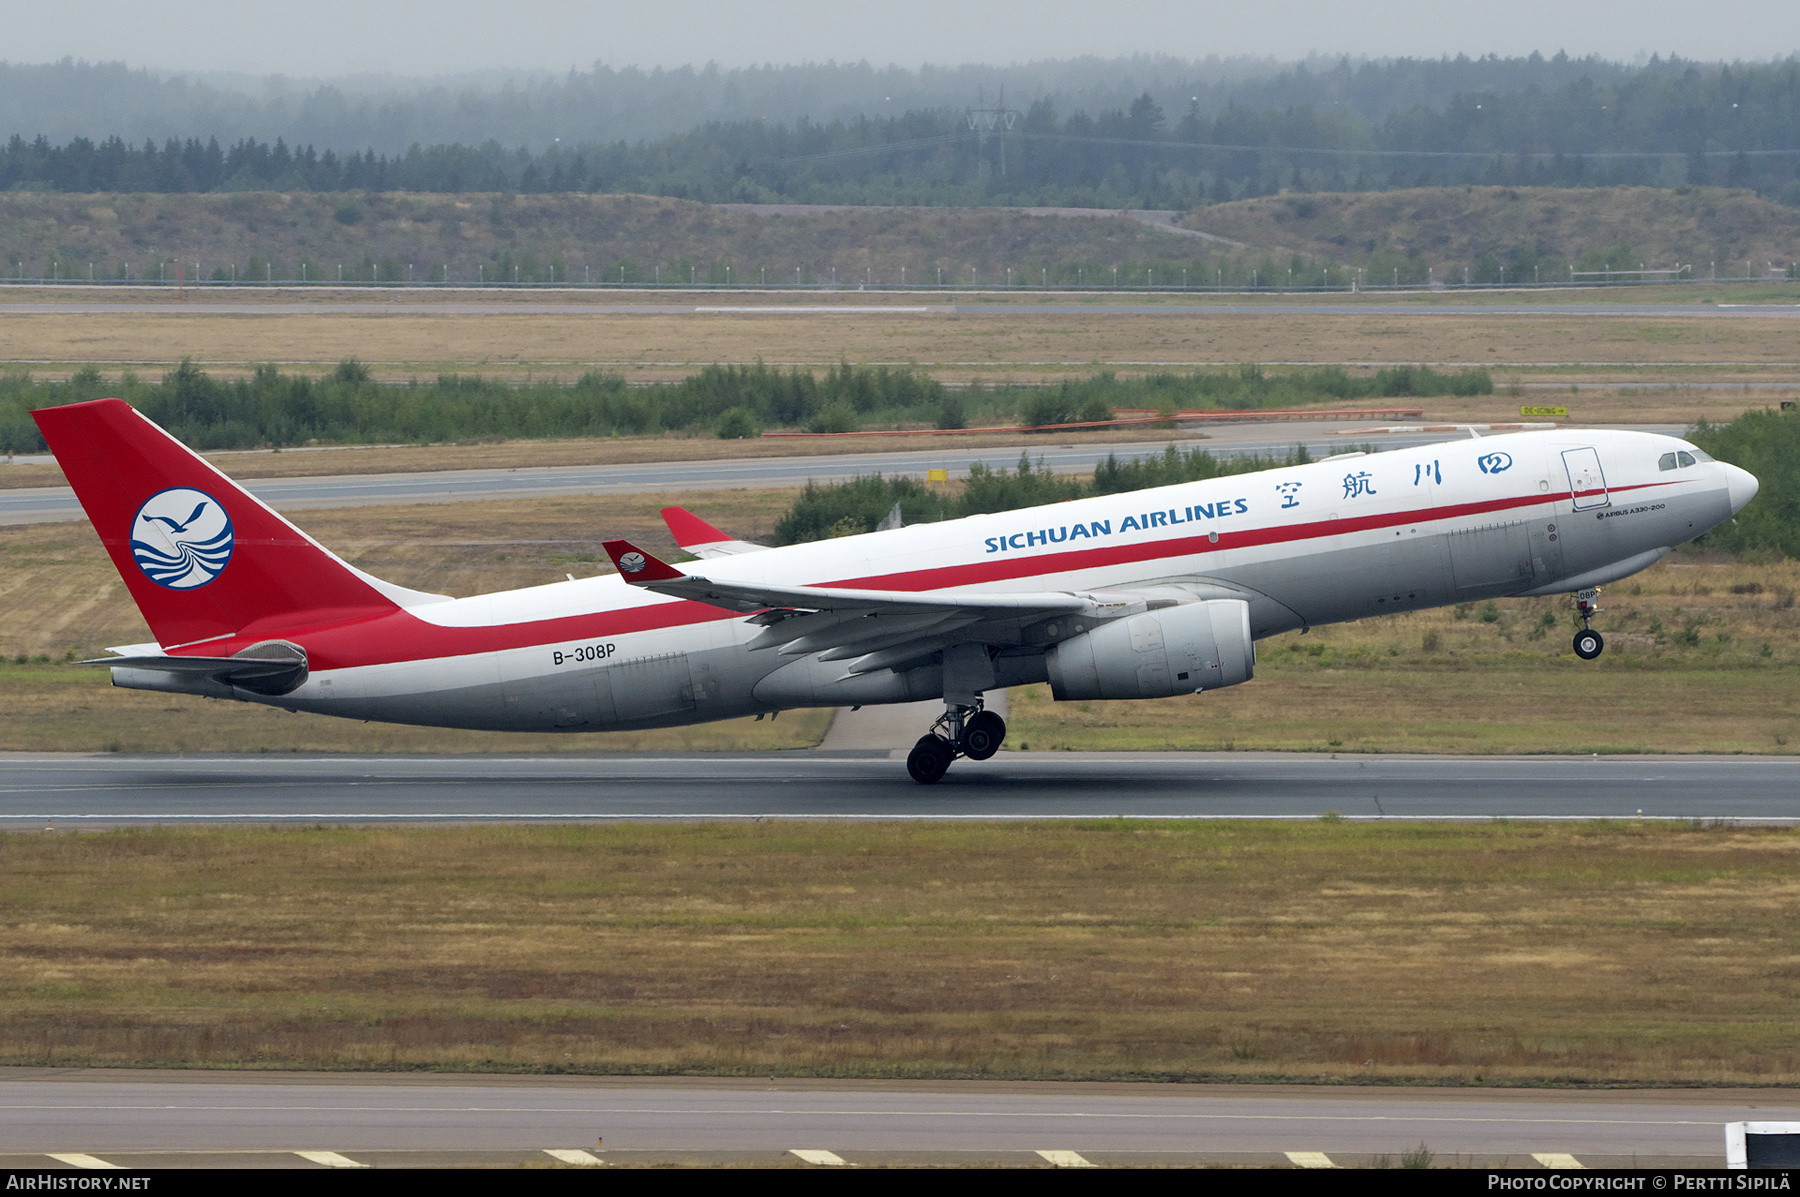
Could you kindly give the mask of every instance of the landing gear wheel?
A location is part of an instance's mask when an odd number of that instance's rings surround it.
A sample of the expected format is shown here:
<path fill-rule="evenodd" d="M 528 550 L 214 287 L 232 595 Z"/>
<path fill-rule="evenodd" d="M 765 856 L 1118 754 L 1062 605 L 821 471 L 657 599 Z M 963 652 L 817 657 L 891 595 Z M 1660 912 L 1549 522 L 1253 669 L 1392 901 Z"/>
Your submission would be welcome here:
<path fill-rule="evenodd" d="M 945 740 L 935 735 L 927 735 L 917 742 L 909 755 L 907 762 L 908 772 L 915 781 L 924 785 L 935 784 L 945 775 L 954 757 L 951 747 Z"/>
<path fill-rule="evenodd" d="M 977 714 L 965 725 L 962 750 L 970 759 L 978 761 L 989 759 L 998 751 L 1006 735 L 1006 725 L 1004 720 L 994 712 L 984 710 Z"/>
<path fill-rule="evenodd" d="M 1577 634 L 1573 643 L 1575 653 L 1583 660 L 1593 660 L 1601 656 L 1604 646 L 1604 640 L 1600 633 L 1587 629 Z"/>

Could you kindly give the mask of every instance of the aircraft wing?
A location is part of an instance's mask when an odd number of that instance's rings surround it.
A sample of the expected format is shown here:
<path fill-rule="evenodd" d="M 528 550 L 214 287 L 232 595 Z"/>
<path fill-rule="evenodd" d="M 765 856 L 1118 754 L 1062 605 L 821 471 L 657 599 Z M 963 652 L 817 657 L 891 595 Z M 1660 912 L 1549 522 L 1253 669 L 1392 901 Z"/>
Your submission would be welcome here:
<path fill-rule="evenodd" d="M 660 513 L 677 544 L 685 551 L 703 560 L 765 550 L 770 547 L 732 538 L 729 534 L 681 507 L 673 506 L 661 509 Z"/>
<path fill-rule="evenodd" d="M 1065 592 L 943 595 L 896 591 L 846 589 L 722 581 L 682 572 L 626 541 L 614 540 L 603 543 L 626 582 L 648 590 L 752 615 L 751 621 L 766 629 L 747 645 L 753 650 L 779 646 L 782 656 L 818 652 L 822 661 L 858 658 L 850 668 L 857 673 L 896 666 L 968 638 L 971 625 L 990 622 L 1027 623 L 1063 613 L 1086 612 L 1104 617 L 1107 601 Z"/>
<path fill-rule="evenodd" d="M 603 543 L 625 581 L 649 590 L 746 613 L 782 608 L 818 611 L 882 610 L 919 613 L 961 611 L 976 613 L 1051 613 L 1087 609 L 1092 601 L 1067 593 L 935 595 L 900 591 L 846 589 L 721 581 L 682 572 L 622 539 Z"/>

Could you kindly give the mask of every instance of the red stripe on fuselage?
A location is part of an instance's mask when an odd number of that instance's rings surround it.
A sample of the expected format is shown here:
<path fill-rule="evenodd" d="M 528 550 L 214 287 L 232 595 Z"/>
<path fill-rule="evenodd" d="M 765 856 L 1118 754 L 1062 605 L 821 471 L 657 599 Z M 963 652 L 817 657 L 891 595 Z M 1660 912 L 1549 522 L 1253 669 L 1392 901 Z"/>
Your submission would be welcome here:
<path fill-rule="evenodd" d="M 209 642 L 201 655 L 225 654 L 265 638 L 295 639 L 306 648 L 311 670 L 322 670 L 398 663 L 533 647 L 744 618 L 741 614 L 691 600 L 525 622 L 471 627 L 434 625 L 405 610 L 347 624 L 280 629 L 261 628 L 256 635 Z M 1294 543 L 1396 526 L 1475 516 L 1571 500 L 1571 493 L 1564 491 L 1421 509 L 1239 530 L 1218 530 L 1218 541 L 1203 535 L 1013 556 L 914 571 L 814 583 L 823 587 L 921 592 L 1275 544 Z M 1674 484 L 1655 483 L 1611 488 L 1613 494 Z"/>

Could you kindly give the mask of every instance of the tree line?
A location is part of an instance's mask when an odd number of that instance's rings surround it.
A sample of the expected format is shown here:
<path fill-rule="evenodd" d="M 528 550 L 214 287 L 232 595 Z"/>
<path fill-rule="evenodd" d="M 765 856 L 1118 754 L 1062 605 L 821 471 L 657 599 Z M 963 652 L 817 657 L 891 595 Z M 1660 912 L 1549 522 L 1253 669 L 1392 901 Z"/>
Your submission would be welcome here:
<path fill-rule="evenodd" d="M 1063 109 L 1121 110 L 1142 92 L 1173 113 L 1194 102 L 1208 115 L 1234 106 L 1247 109 L 1344 108 L 1374 122 L 1415 107 L 1442 108 L 1458 95 L 1479 92 L 1547 92 L 1585 77 L 1602 86 L 1643 71 L 1667 74 L 1714 67 L 1673 58 L 1637 65 L 1558 55 L 1361 59 L 1326 55 L 1290 63 L 1246 57 L 1187 60 L 1158 55 L 907 69 L 856 62 L 641 70 L 598 63 L 588 70 L 479 72 L 424 78 L 346 78 L 324 81 L 285 76 L 255 82 L 149 72 L 117 62 L 0 63 L 0 134 L 42 135 L 56 143 L 115 134 L 132 144 L 193 136 L 229 144 L 246 139 L 396 155 L 412 144 L 479 145 L 491 137 L 508 146 L 652 141 L 722 120 L 846 122 L 916 110 L 960 110 L 1006 97 L 1050 100 Z"/>
<path fill-rule="evenodd" d="M 192 448 L 209 450 L 330 444 L 433 443 L 479 438 L 598 437 L 668 433 L 745 437 L 780 428 L 829 432 L 902 426 L 949 428 L 1022 422 L 1037 425 L 1110 418 L 1115 408 L 1261 410 L 1330 399 L 1489 392 L 1493 384 L 1485 371 L 1386 370 L 1365 379 L 1333 367 L 1269 374 L 1258 368 L 1122 379 L 1107 374 L 1050 388 L 1002 384 L 953 389 L 915 370 L 842 365 L 821 373 L 764 366 L 711 366 L 677 382 L 632 385 L 616 375 L 590 373 L 572 384 L 537 382 L 521 385 L 464 374 L 396 385 L 379 382 L 356 360 L 318 377 L 263 366 L 246 378 L 220 380 L 188 360 L 153 382 L 128 373 L 110 381 L 90 366 L 61 381 L 36 380 L 23 373 L 0 374 L 0 453 L 45 452 L 30 410 L 109 396 L 123 398 Z"/>
<path fill-rule="evenodd" d="M 499 142 L 416 144 L 390 154 L 367 149 L 345 152 L 246 137 L 227 145 L 199 136 L 142 142 L 77 137 L 61 143 L 15 134 L 0 152 L 0 187 L 80 192 L 191 191 L 633 192 L 716 202 L 766 202 L 1186 207 L 1288 190 L 1353 191 L 1469 183 L 1558 186 L 1707 184 L 1746 188 L 1800 206 L 1800 61 L 1766 64 L 1650 69 L 1570 80 L 1550 91 L 1467 91 L 1436 108 L 1418 105 L 1375 119 L 1340 104 L 1256 108 L 1234 103 L 1209 114 L 1195 98 L 1176 116 L 1147 90 L 1124 106 L 1088 112 L 1042 96 L 1020 111 L 991 106 L 992 122 L 946 106 L 827 121 L 716 120 L 654 140 L 567 140 L 539 150 Z"/>

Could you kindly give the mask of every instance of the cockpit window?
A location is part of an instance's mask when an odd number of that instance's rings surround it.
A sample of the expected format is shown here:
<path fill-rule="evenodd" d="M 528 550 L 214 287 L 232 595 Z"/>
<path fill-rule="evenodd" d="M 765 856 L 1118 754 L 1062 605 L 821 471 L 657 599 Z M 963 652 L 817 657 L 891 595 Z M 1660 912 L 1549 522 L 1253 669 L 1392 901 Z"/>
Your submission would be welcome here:
<path fill-rule="evenodd" d="M 1677 458 L 1674 452 L 1664 454 L 1659 458 L 1658 465 L 1660 471 L 1668 471 L 1677 468 Z"/>
<path fill-rule="evenodd" d="M 1696 461 L 1703 463 L 1709 463 L 1715 461 L 1712 457 L 1704 452 L 1694 448 L 1692 455 Z"/>
<path fill-rule="evenodd" d="M 1691 453 L 1686 451 L 1680 451 L 1677 456 L 1680 467 L 1687 467 L 1696 464 L 1695 456 Z"/>

